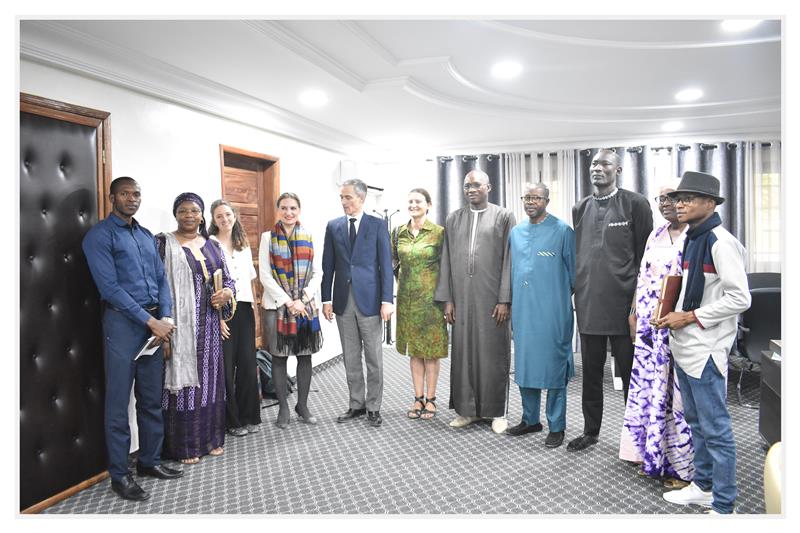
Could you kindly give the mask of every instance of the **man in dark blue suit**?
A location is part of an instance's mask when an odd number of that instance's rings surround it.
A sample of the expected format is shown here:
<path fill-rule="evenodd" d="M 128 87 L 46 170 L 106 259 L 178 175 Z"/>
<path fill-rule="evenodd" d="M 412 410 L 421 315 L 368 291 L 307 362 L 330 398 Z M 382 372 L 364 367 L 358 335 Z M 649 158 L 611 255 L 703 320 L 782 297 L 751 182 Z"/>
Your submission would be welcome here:
<path fill-rule="evenodd" d="M 362 213 L 367 191 L 367 185 L 357 178 L 344 181 L 340 189 L 340 199 L 345 215 L 330 221 L 326 228 L 323 256 L 323 273 L 321 285 L 324 317 L 331 322 L 335 314 L 341 342 L 349 391 L 349 409 L 336 419 L 339 423 L 362 416 L 367 413 L 370 426 L 378 427 L 383 422 L 380 413 L 383 384 L 382 359 L 382 327 L 384 321 L 389 321 L 393 312 L 393 276 L 389 233 L 382 219 Z M 362 347 L 367 368 L 366 395 L 362 364 Z"/>

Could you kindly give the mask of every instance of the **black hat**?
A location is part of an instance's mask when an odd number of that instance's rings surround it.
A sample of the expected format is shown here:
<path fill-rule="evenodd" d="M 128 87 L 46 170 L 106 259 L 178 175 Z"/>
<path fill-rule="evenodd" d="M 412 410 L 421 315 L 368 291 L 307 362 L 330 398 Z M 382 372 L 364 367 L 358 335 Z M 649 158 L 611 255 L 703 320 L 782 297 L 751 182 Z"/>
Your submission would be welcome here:
<path fill-rule="evenodd" d="M 685 171 L 682 176 L 677 189 L 667 194 L 668 196 L 672 197 L 680 193 L 694 193 L 706 196 L 715 199 L 717 205 L 724 203 L 724 198 L 719 196 L 720 188 L 720 183 L 718 179 L 712 175 L 700 172 L 690 171 Z"/>

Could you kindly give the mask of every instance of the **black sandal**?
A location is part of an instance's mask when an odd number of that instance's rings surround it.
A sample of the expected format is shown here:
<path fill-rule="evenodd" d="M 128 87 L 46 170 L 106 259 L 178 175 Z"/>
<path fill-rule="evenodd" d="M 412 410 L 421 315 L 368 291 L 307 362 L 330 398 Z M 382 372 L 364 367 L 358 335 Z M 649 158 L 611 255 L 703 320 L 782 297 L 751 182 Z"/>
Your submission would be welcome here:
<path fill-rule="evenodd" d="M 417 402 L 418 403 L 422 404 L 423 407 L 419 409 L 414 408 L 407 412 L 407 417 L 410 419 L 418 419 L 420 418 L 425 406 L 425 399 L 424 395 L 419 397 L 414 396 L 415 402 L 415 406 Z"/>
<path fill-rule="evenodd" d="M 432 404 L 435 409 L 436 407 L 436 402 L 435 404 L 436 396 L 426 399 L 423 410 L 420 414 L 420 418 L 424 420 L 429 420 L 433 419 L 436 415 L 438 409 L 432 410 L 427 409 L 427 405 L 428 403 Z M 426 414 L 430 414 L 430 416 L 425 416 Z"/>

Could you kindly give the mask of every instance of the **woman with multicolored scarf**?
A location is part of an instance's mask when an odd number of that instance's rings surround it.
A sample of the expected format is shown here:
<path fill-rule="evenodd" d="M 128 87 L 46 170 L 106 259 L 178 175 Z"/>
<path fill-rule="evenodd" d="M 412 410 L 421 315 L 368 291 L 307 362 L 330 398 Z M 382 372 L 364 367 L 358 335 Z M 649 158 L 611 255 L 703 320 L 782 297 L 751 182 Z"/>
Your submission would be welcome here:
<path fill-rule="evenodd" d="M 287 401 L 287 358 L 291 355 L 297 356 L 297 375 L 298 397 L 295 410 L 302 422 L 315 425 L 318 419 L 309 412 L 307 404 L 312 372 L 311 355 L 320 350 L 323 343 L 315 297 L 321 285 L 321 274 L 314 260 L 315 255 L 312 236 L 300 223 L 300 199 L 296 194 L 287 192 L 280 195 L 277 202 L 279 219 L 273 230 L 262 233 L 259 250 L 259 277 L 264 288 L 262 320 L 262 334 L 266 340 L 267 350 L 272 356 L 272 375 L 279 403 L 279 411 L 275 425 L 282 429 L 288 427 L 290 416 Z"/>

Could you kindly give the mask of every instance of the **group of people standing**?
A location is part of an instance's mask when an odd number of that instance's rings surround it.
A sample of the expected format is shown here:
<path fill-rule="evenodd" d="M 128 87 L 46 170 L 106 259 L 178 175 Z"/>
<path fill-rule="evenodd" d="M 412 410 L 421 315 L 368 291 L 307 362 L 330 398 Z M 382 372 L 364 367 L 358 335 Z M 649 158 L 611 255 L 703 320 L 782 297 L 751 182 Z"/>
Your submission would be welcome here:
<path fill-rule="evenodd" d="M 238 437 L 259 431 L 261 420 L 255 345 L 254 281 L 259 277 L 265 292 L 261 314 L 267 349 L 273 357 L 273 375 L 280 407 L 276 424 L 283 429 L 288 426 L 286 359 L 296 354 L 298 395 L 295 411 L 302 422 L 317 424 L 307 405 L 311 376 L 311 354 L 321 349 L 322 337 L 315 297 L 321 281 L 315 269 L 313 243 L 309 233 L 299 224 L 300 198 L 289 192 L 280 196 L 277 205 L 280 218 L 273 229 L 261 235 L 260 276 L 256 274 L 246 233 L 231 204 L 221 199 L 211 204 L 209 228 L 206 224 L 204 200 L 195 193 L 186 192 L 175 198 L 172 211 L 178 228 L 154 236 L 133 218 L 141 203 L 141 190 L 135 179 L 120 176 L 111 183 L 109 197 L 113 212 L 89 231 L 83 241 L 84 254 L 104 304 L 103 319 L 106 376 L 105 429 L 112 490 L 124 499 L 139 501 L 149 497 L 127 469 L 130 440 L 128 405 L 133 387 L 140 446 L 136 474 L 164 479 L 180 478 L 184 472 L 161 464 L 162 455 L 186 465 L 197 464 L 202 456 L 222 456 L 226 433 Z"/>
<path fill-rule="evenodd" d="M 300 224 L 300 198 L 288 192 L 278 198 L 278 222 L 261 236 L 257 275 L 244 231 L 228 201 L 212 203 L 210 232 L 206 232 L 203 200 L 194 193 L 183 193 L 173 203 L 178 230 L 154 236 L 134 220 L 142 192 L 133 178 L 117 178 L 111 185 L 112 214 L 87 233 L 83 247 L 105 306 L 103 322 L 106 342 L 106 433 L 113 490 L 124 498 L 139 500 L 148 497 L 127 470 L 127 405 L 134 377 L 140 440 L 137 473 L 164 479 L 179 477 L 182 472 L 160 464 L 161 452 L 188 465 L 206 455 L 222 455 L 225 432 L 239 437 L 258 430 L 261 421 L 256 377 L 252 282 L 258 277 L 264 290 L 261 313 L 266 349 L 271 354 L 279 406 L 276 425 L 285 429 L 291 420 L 286 389 L 286 356 L 297 355 L 298 400 L 294 410 L 302 423 L 317 424 L 307 404 L 311 378 L 311 355 L 321 348 L 320 315 L 338 326 L 349 393 L 348 407 L 336 420 L 341 424 L 365 416 L 370 426 L 380 427 L 383 390 L 382 325 L 394 314 L 393 277 L 398 280 L 396 350 L 409 358 L 414 398 L 406 417 L 431 421 L 438 413 L 436 393 L 441 359 L 448 356 L 448 336 L 452 341 L 449 406 L 457 415 L 448 425 L 460 429 L 482 420 L 491 421 L 492 431 L 516 437 L 541 431 L 541 390 L 546 390 L 547 448 L 561 447 L 566 431 L 566 387 L 573 375 L 573 296 L 581 342 L 583 432 L 567 444 L 568 451 L 585 450 L 598 442 L 603 412 L 603 374 L 609 345 L 623 383 L 626 407 L 619 457 L 640 466 L 640 474 L 661 479 L 677 490 L 664 495 L 669 502 L 703 504 L 722 514 L 732 512 L 735 495 L 735 448 L 725 401 L 726 350 L 734 340 L 736 316 L 749 306 L 743 247 L 723 228 L 714 208 L 722 202 L 716 177 L 687 171 L 679 184 L 665 184 L 655 201 L 667 223 L 654 229 L 650 204 L 643 196 L 617 187 L 622 159 L 612 150 L 600 150 L 590 163 L 593 193 L 573 207 L 572 227 L 548 213 L 549 189 L 542 183 L 527 184 L 522 200 L 528 220 L 517 224 L 512 211 L 489 203 L 490 179 L 480 169 L 469 172 L 462 183 L 467 205 L 449 214 L 443 228 L 426 218 L 432 203 L 428 192 L 417 187 L 408 193 L 409 221 L 390 234 L 383 220 L 363 213 L 367 187 L 361 179 L 346 180 L 339 190 L 344 215 L 328 222 L 319 272 L 312 235 Z M 676 311 L 660 319 L 654 314 L 664 276 L 682 274 L 684 279 Z M 507 427 L 512 338 L 514 342 L 514 378 L 520 390 L 524 415 L 518 425 Z M 133 357 L 149 338 L 163 346 L 154 356 Z"/>
<path fill-rule="evenodd" d="M 449 425 L 459 429 L 486 418 L 494 431 L 516 437 L 544 430 L 540 417 L 542 389 L 547 391 L 545 412 L 549 431 L 544 446 L 555 449 L 563 443 L 566 424 L 566 386 L 575 373 L 573 358 L 573 300 L 581 339 L 583 432 L 567 444 L 568 452 L 582 451 L 598 443 L 603 413 L 603 374 L 609 348 L 622 381 L 625 410 L 619 457 L 637 466 L 638 474 L 662 480 L 666 488 L 678 489 L 663 494 L 669 503 L 702 505 L 721 515 L 735 511 L 735 445 L 726 403 L 727 354 L 735 339 L 737 316 L 750 306 L 743 245 L 723 228 L 715 207 L 723 202 L 718 179 L 706 173 L 689 171 L 661 186 L 655 201 L 665 222 L 654 229 L 650 203 L 642 195 L 617 187 L 623 163 L 614 150 L 598 150 L 590 165 L 593 193 L 579 201 L 572 211 L 572 227 L 548 213 L 549 189 L 542 183 L 527 184 L 522 200 L 528 220 L 517 224 L 511 211 L 489 203 L 489 176 L 478 170 L 467 173 L 463 187 L 468 204 L 447 216 L 444 229 L 424 219 L 431 202 L 425 190 L 415 189 L 408 195 L 410 222 L 398 229 L 393 240 L 395 266 L 399 266 L 397 349 L 410 357 L 415 397 L 408 418 L 432 418 L 435 414 L 435 385 L 439 359 L 447 354 L 437 310 L 452 328 L 450 408 L 457 414 Z M 518 425 L 506 427 L 511 340 L 514 344 L 514 376 L 522 401 L 522 418 Z M 672 313 L 656 316 L 662 284 L 666 276 L 682 276 L 680 294 Z"/>

